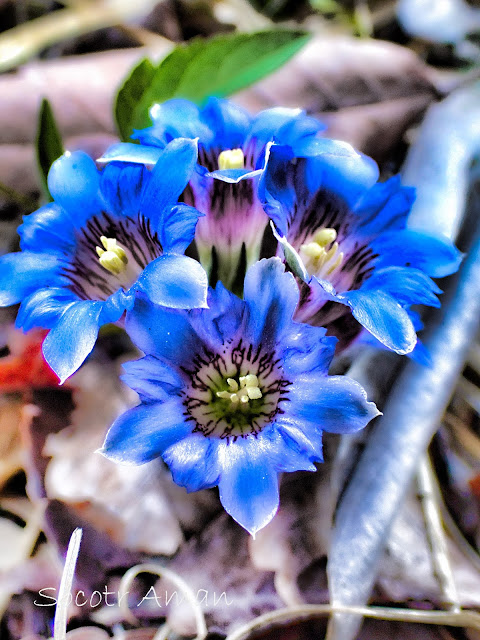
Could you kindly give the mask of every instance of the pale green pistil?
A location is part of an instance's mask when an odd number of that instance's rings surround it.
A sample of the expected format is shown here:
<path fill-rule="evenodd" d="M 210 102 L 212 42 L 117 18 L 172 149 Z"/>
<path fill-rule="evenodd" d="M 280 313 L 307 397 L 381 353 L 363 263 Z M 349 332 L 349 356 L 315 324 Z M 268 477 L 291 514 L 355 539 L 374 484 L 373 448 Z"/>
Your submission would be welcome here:
<path fill-rule="evenodd" d="M 222 399 L 229 400 L 232 405 L 244 405 L 248 404 L 250 400 L 254 400 L 262 398 L 262 393 L 259 386 L 259 382 L 257 376 L 249 373 L 248 375 L 239 377 L 239 384 L 234 378 L 227 378 L 227 382 L 229 390 L 220 391 L 216 393 L 216 396 Z"/>
<path fill-rule="evenodd" d="M 218 157 L 218 164 L 219 170 L 236 169 L 240 168 L 244 168 L 244 152 L 239 148 L 222 151 Z"/>
<path fill-rule="evenodd" d="M 117 276 L 123 273 L 127 269 L 128 259 L 125 250 L 118 244 L 116 238 L 108 238 L 102 235 L 100 239 L 104 249 L 98 246 L 97 245 L 96 250 L 100 264 L 108 271 Z"/>

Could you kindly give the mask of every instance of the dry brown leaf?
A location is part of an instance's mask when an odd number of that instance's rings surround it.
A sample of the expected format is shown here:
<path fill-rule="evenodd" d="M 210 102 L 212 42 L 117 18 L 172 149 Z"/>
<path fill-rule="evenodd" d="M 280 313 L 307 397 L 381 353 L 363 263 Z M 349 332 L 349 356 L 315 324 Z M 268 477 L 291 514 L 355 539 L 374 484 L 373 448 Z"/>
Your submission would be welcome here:
<path fill-rule="evenodd" d="M 92 363 L 85 365 L 72 379 L 76 408 L 72 414 L 70 427 L 48 437 L 43 453 L 51 459 L 45 474 L 47 496 L 75 506 L 77 513 L 111 537 L 118 545 L 133 551 L 141 551 L 152 554 L 173 555 L 183 540 L 182 526 L 191 531 L 196 531 L 218 506 L 211 493 L 190 495 L 183 489 L 174 485 L 170 475 L 160 460 L 139 466 L 123 465 L 112 462 L 96 452 L 102 445 L 107 430 L 117 416 L 137 403 L 137 395 L 117 380 L 119 371 L 113 364 Z"/>
<path fill-rule="evenodd" d="M 430 548 L 425 529 L 425 525 L 419 502 L 411 495 L 406 501 L 393 526 L 380 567 L 377 583 L 384 593 L 387 599 L 396 602 L 427 600 L 434 603 L 443 604 L 443 599 L 438 582 L 435 576 Z M 480 574 L 451 540 L 447 539 L 448 551 L 460 603 L 465 607 L 480 607 Z"/>
<path fill-rule="evenodd" d="M 10 568 L 7 572 L 3 566 L 1 571 L 0 588 L 1 593 L 7 592 L 14 594 L 27 590 L 35 593 L 48 586 L 57 586 L 60 582 L 63 566 L 54 547 L 49 544 L 42 544 L 34 556 L 27 558 L 11 558 Z M 9 551 L 18 547 L 18 537 L 22 533 L 11 529 L 15 539 L 8 539 L 5 535 L 3 523 L 1 527 L 2 545 L 10 544 Z"/>
<path fill-rule="evenodd" d="M 281 105 L 291 107 L 301 107 L 316 115 L 328 125 L 327 136 L 335 138 L 344 139 L 379 160 L 383 159 L 400 140 L 407 128 L 419 118 L 429 103 L 439 95 L 436 86 L 441 76 L 425 64 L 409 49 L 384 41 L 327 35 L 313 40 L 293 59 L 279 70 L 254 86 L 237 95 L 237 100 L 246 107 L 255 110 Z"/>
<path fill-rule="evenodd" d="M 110 636 L 107 632 L 97 627 L 90 627 L 81 627 L 68 632 L 66 635 L 66 640 L 109 640 Z"/>
<path fill-rule="evenodd" d="M 235 96 L 236 100 L 253 111 L 279 105 L 303 108 L 321 117 L 329 126 L 328 136 L 345 139 L 378 159 L 383 159 L 398 142 L 406 129 L 421 116 L 426 107 L 438 95 L 435 86 L 439 77 L 436 71 L 423 64 L 410 49 L 386 42 L 337 36 L 316 37 L 292 60 L 281 69 L 256 85 Z M 3 100 L 0 115 L 0 181 L 23 192 L 31 192 L 37 184 L 32 143 L 34 138 L 39 105 L 42 98 L 47 97 L 51 103 L 64 137 L 101 132 L 113 134 L 112 103 L 114 93 L 122 79 L 137 60 L 147 55 L 162 56 L 168 51 L 168 45 L 159 45 L 153 50 L 144 48 L 67 57 L 60 60 L 30 63 L 15 74 L 0 76 L 0 94 Z"/>
<path fill-rule="evenodd" d="M 191 538 L 180 550 L 177 556 L 168 564 L 168 568 L 178 574 L 189 586 L 195 595 L 205 615 L 208 629 L 213 632 L 225 633 L 232 625 L 240 625 L 260 614 L 284 606 L 273 585 L 273 573 L 257 570 L 249 558 L 248 543 L 249 534 L 245 531 L 226 514 L 222 513 L 198 536 Z M 172 598 L 172 606 L 167 619 L 173 630 L 181 635 L 194 634 L 195 624 L 191 607 L 186 600 L 177 602 L 177 598 L 172 597 L 174 589 L 165 582 L 156 591 L 164 604 L 166 595 Z"/>
<path fill-rule="evenodd" d="M 19 428 L 22 418 L 23 402 L 20 398 L 4 397 L 0 399 L 0 449 L 1 453 L 0 464 L 0 488 L 15 473 L 23 467 L 23 458 L 20 437 L 20 432 Z"/>
<path fill-rule="evenodd" d="M 0 144 L 32 144 L 35 138 L 37 118 L 41 101 L 45 96 L 50 102 L 63 137 L 102 132 L 113 133 L 112 99 L 116 88 L 135 62 L 149 54 L 147 50 L 139 48 L 68 57 L 55 60 L 32 62 L 20 69 L 17 73 L 0 76 L 0 95 L 2 95 L 2 108 L 0 112 Z M 155 55 L 161 55 L 167 51 L 169 47 L 160 45 Z"/>
<path fill-rule="evenodd" d="M 272 522 L 259 532 L 256 537 L 249 540 L 250 555 L 255 568 L 275 572 L 275 586 L 279 595 L 286 605 L 292 606 L 305 602 L 297 583 L 298 577 L 310 564 L 326 555 L 331 527 L 331 516 L 333 507 L 328 465 L 321 465 L 317 473 L 300 473 L 284 476 L 281 489 L 280 508 Z"/>

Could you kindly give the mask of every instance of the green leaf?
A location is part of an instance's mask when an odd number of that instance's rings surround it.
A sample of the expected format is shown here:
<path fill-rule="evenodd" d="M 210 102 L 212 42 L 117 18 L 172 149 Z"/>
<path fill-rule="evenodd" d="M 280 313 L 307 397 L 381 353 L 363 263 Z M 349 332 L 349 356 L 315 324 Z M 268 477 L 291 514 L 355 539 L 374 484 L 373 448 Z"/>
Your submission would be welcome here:
<path fill-rule="evenodd" d="M 64 151 L 62 140 L 51 106 L 48 100 L 44 98 L 42 101 L 39 113 L 36 140 L 35 144 L 37 161 L 39 169 L 42 185 L 46 196 L 50 202 L 52 199 L 48 190 L 47 179 L 49 170 L 54 161 L 62 155 Z"/>
<path fill-rule="evenodd" d="M 209 96 L 224 97 L 247 87 L 279 68 L 304 46 L 310 37 L 306 32 L 289 30 L 271 30 L 262 32 L 221 35 L 207 40 L 197 39 L 186 45 L 177 46 L 156 68 L 148 67 L 144 60 L 131 72 L 118 93 L 115 105 L 115 117 L 123 140 L 128 140 L 134 128 L 140 129 L 150 125 L 149 110 L 154 104 L 163 102 L 174 97 L 182 97 L 200 104 Z"/>
<path fill-rule="evenodd" d="M 142 127 L 148 126 L 149 122 L 148 115 L 148 108 L 144 114 L 142 97 L 145 92 L 152 82 L 156 68 L 149 59 L 145 58 L 138 63 L 131 71 L 126 79 L 117 95 L 114 107 L 114 115 L 117 127 L 122 140 L 129 140 L 132 130 L 138 126 L 138 123 L 142 123 Z M 143 115 L 146 120 L 141 120 Z"/>

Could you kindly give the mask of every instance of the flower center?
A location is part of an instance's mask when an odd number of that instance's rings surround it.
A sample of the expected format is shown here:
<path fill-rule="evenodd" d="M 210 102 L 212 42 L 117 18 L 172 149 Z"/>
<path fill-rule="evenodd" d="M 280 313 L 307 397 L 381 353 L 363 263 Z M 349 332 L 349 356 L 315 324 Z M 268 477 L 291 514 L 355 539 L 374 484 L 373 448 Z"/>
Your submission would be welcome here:
<path fill-rule="evenodd" d="M 308 272 L 312 275 L 322 278 L 330 277 L 341 267 L 344 256 L 343 252 L 339 251 L 339 246 L 336 241 L 337 233 L 335 229 L 331 228 L 321 228 L 315 232 L 310 242 L 301 245 L 299 253 Z"/>
<path fill-rule="evenodd" d="M 274 354 L 262 352 L 262 348 L 253 349 L 251 345 L 244 345 L 241 340 L 235 348 L 227 344 L 224 352 L 219 354 L 206 353 L 193 359 L 191 370 L 184 370 L 190 380 L 189 389 L 184 392 L 184 406 L 189 419 L 195 424 L 194 431 L 202 432 L 205 436 L 234 439 L 258 434 L 278 413 L 282 413 L 283 402 L 288 401 L 288 389 L 290 382 L 284 379 L 279 364 Z"/>
<path fill-rule="evenodd" d="M 100 240 L 103 246 L 103 249 L 96 245 L 96 250 L 100 263 L 106 270 L 115 275 L 119 275 L 126 270 L 128 262 L 128 258 L 125 251 L 117 242 L 116 238 L 108 238 L 105 236 L 101 236 Z"/>
<path fill-rule="evenodd" d="M 64 277 L 70 282 L 69 287 L 80 299 L 105 300 L 121 287 L 129 289 L 147 265 L 153 260 L 162 255 L 163 249 L 156 232 L 152 231 L 149 220 L 139 214 L 135 217 L 117 217 L 107 212 L 102 212 L 88 220 L 85 226 L 76 233 L 76 246 L 71 256 L 67 256 L 63 270 Z"/>
<path fill-rule="evenodd" d="M 254 400 L 262 398 L 262 394 L 257 376 L 253 374 L 247 374 L 249 375 L 239 377 L 239 383 L 233 378 L 227 378 L 228 390 L 216 392 L 217 398 L 228 399 L 234 405 L 239 405 L 240 407 L 245 404 L 248 404 L 250 400 Z"/>
<path fill-rule="evenodd" d="M 245 160 L 243 150 L 239 148 L 222 151 L 218 157 L 218 166 L 219 170 L 236 169 L 240 168 L 244 168 L 244 164 Z"/>

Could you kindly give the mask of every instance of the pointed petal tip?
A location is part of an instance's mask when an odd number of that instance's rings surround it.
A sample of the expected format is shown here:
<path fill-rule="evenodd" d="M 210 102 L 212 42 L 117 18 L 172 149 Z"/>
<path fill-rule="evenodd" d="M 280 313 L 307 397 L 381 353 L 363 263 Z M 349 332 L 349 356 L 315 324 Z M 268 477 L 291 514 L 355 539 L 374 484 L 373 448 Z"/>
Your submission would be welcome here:
<path fill-rule="evenodd" d="M 240 519 L 234 516 L 227 511 L 232 518 L 240 526 L 255 539 L 258 532 L 265 528 L 273 519 L 276 514 L 278 510 L 278 504 L 273 511 L 259 523 L 245 523 L 240 521 Z"/>
<path fill-rule="evenodd" d="M 105 441 L 104 445 L 93 452 L 101 455 L 108 460 L 117 464 L 120 464 L 125 466 L 136 467 L 144 463 L 127 459 L 118 454 L 112 453 L 109 449 Z"/>

